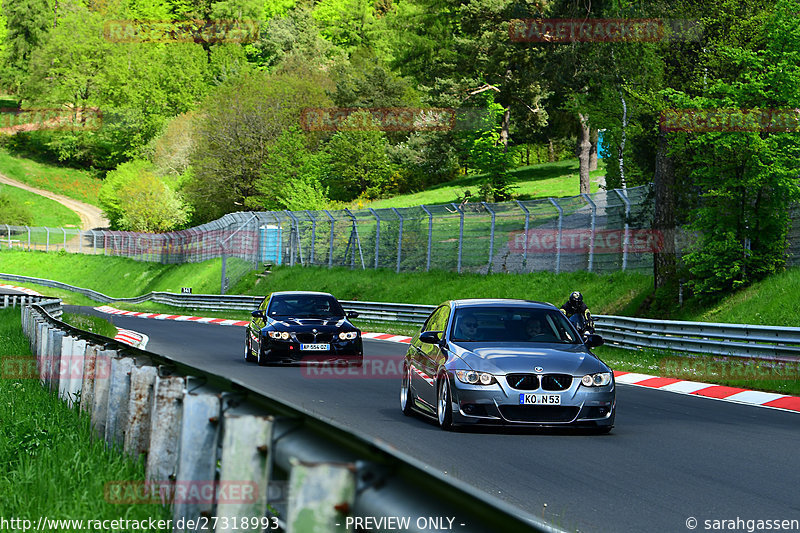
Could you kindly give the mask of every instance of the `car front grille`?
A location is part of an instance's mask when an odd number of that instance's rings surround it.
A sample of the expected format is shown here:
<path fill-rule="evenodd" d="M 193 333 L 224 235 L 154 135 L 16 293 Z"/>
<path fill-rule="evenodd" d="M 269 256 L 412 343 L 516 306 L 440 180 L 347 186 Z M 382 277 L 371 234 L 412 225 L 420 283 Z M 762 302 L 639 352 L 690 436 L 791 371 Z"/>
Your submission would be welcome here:
<path fill-rule="evenodd" d="M 569 389 L 572 383 L 572 376 L 565 374 L 546 374 L 542 376 L 541 383 L 542 389 L 548 391 L 561 391 Z"/>
<path fill-rule="evenodd" d="M 296 333 L 295 336 L 300 343 L 308 344 L 319 343 L 330 343 L 333 338 L 333 334 L 329 333 Z"/>
<path fill-rule="evenodd" d="M 517 422 L 546 423 L 561 423 L 573 421 L 578 413 L 580 407 L 562 406 L 538 406 L 516 405 L 506 405 L 498 407 L 502 415 L 507 420 Z"/>
<path fill-rule="evenodd" d="M 506 380 L 509 386 L 518 390 L 537 390 L 539 387 L 539 376 L 535 374 L 530 374 L 520 373 L 518 374 L 509 374 L 506 376 Z"/>
<path fill-rule="evenodd" d="M 572 383 L 572 376 L 565 374 L 548 374 L 540 375 L 528 373 L 507 374 L 506 379 L 509 386 L 518 390 L 538 390 L 541 385 L 542 390 L 551 391 L 563 391 L 569 389 Z"/>

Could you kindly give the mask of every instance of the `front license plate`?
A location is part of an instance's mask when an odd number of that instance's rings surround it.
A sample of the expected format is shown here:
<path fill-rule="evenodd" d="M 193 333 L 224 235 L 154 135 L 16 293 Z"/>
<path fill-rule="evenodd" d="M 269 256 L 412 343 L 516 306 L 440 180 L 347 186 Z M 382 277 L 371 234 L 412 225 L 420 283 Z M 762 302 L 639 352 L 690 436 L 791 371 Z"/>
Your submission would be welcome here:
<path fill-rule="evenodd" d="M 301 350 L 306 351 L 330 351 L 330 344 L 301 344 Z"/>
<path fill-rule="evenodd" d="M 524 405 L 561 405 L 561 396 L 557 394 L 531 394 L 521 393 L 519 396 L 519 404 Z"/>

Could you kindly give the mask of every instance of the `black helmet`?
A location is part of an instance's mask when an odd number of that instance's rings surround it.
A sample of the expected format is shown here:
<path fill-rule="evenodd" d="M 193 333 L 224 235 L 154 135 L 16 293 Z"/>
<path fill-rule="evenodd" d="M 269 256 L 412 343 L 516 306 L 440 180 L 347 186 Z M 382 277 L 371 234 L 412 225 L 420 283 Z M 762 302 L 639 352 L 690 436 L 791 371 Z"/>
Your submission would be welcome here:
<path fill-rule="evenodd" d="M 574 304 L 576 304 L 580 302 L 582 302 L 583 298 L 581 293 L 577 291 L 573 291 L 575 292 L 572 292 L 569 298 L 570 302 Z"/>

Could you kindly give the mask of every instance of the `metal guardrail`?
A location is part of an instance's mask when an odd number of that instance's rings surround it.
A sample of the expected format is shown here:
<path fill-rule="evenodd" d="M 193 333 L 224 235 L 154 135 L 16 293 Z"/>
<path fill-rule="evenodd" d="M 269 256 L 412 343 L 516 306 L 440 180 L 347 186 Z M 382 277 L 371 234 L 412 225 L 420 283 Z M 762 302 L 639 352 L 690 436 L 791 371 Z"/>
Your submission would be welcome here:
<path fill-rule="evenodd" d="M 146 479 L 151 482 L 172 479 L 174 483 L 253 484 L 257 498 L 247 502 L 173 502 L 173 522 L 211 516 L 230 519 L 215 531 L 235 531 L 226 527 L 234 518 L 275 517 L 284 531 L 343 531 L 347 517 L 409 517 L 407 532 L 430 531 L 427 517 L 453 517 L 459 531 L 486 533 L 500 531 L 565 533 L 561 529 L 457 480 L 428 468 L 424 463 L 397 450 L 390 443 L 344 427 L 336 422 L 307 413 L 301 406 L 255 391 L 240 382 L 70 326 L 52 317 L 46 309 L 61 305 L 60 299 L 24 305 L 20 317 L 37 363 L 35 368 L 44 386 L 72 405 L 90 413 L 94 430 L 101 439 L 134 457 L 146 453 Z M 371 520 L 372 532 L 395 531 L 392 521 L 383 526 Z M 270 497 L 276 484 L 285 488 L 279 498 Z"/>
<path fill-rule="evenodd" d="M 0 297 L 0 309 L 22 307 L 28 304 L 37 303 L 43 308 L 56 318 L 60 318 L 62 314 L 61 300 L 54 300 L 44 296 L 21 294 L 2 294 Z"/>
<path fill-rule="evenodd" d="M 606 315 L 595 315 L 596 332 L 601 334 L 608 345 L 628 349 L 647 348 L 697 354 L 734 356 L 755 358 L 796 360 L 800 355 L 800 328 L 736 324 L 660 320 Z M 140 303 L 148 301 L 186 308 L 213 310 L 254 310 L 264 297 L 237 295 L 201 295 L 154 292 L 135 298 L 112 298 L 95 291 L 71 286 L 60 282 L 9 274 L 0 274 L 0 278 L 16 282 L 28 282 L 76 292 L 105 303 Z M 421 325 L 436 306 L 409 304 L 341 300 L 344 309 L 357 311 L 362 319 L 391 322 L 402 322 Z"/>
<path fill-rule="evenodd" d="M 716 355 L 768 359 L 797 360 L 800 355 L 800 328 L 755 325 L 659 320 L 603 315 L 599 315 L 595 317 L 596 332 L 602 335 L 607 344 L 628 349 L 648 348 L 698 354 Z"/>

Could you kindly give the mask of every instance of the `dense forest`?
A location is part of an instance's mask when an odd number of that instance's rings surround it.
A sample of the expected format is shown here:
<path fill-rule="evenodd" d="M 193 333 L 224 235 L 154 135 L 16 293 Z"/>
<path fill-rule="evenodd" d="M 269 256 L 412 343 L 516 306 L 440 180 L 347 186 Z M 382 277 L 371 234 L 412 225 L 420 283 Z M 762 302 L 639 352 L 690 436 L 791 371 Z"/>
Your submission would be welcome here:
<path fill-rule="evenodd" d="M 101 126 L 34 131 L 0 136 L 0 142 L 9 150 L 93 170 L 104 179 L 100 198 L 115 228 L 166 232 L 241 210 L 312 209 L 424 189 L 468 172 L 484 176 L 477 199 L 500 201 L 514 197 L 507 172 L 519 165 L 578 156 L 582 191 L 588 191 L 589 171 L 597 165 L 598 131 L 604 131 L 608 187 L 653 184 L 656 212 L 654 227 L 667 233 L 682 225 L 701 235 L 697 246 L 678 263 L 669 244 L 656 260 L 656 284 L 671 292 L 678 278 L 685 278 L 696 293 L 714 295 L 772 273 L 784 266 L 788 205 L 798 198 L 798 128 L 705 128 L 665 127 L 663 117 L 672 110 L 800 108 L 800 0 L 649 1 L 495 0 L 2 0 L 0 19 L 0 88 L 24 109 L 47 108 L 100 111 Z M 308 109 L 327 110 L 345 108 L 328 127 L 309 127 Z M 571 21 L 577 38 L 543 32 L 543 20 Z M 404 127 L 387 127 L 385 117 L 399 109 L 416 110 Z M 446 114 L 445 127 L 426 127 L 425 110 Z M 649 21 L 644 32 L 629 21 Z"/>

